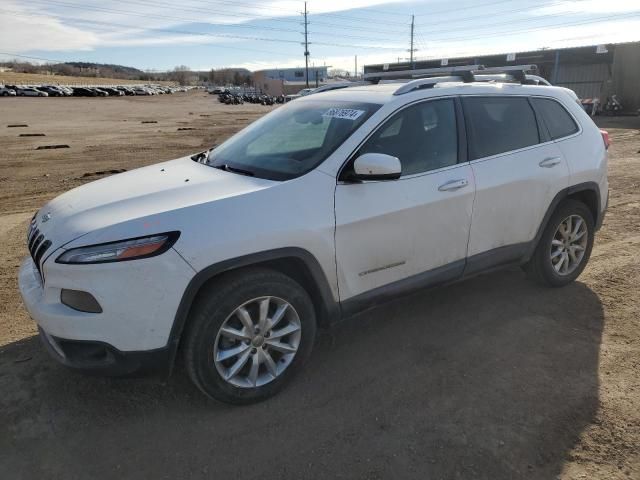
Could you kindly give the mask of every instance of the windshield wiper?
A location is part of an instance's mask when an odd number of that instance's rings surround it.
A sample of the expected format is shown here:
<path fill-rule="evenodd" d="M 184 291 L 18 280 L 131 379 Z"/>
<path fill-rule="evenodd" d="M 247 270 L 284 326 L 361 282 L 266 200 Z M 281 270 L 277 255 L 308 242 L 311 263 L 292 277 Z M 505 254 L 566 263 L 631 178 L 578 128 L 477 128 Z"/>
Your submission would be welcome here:
<path fill-rule="evenodd" d="M 217 165 L 213 167 L 215 168 L 226 171 L 239 174 L 253 177 L 255 174 L 251 171 L 238 168 L 229 166 L 228 164 L 220 164 L 222 165 Z"/>

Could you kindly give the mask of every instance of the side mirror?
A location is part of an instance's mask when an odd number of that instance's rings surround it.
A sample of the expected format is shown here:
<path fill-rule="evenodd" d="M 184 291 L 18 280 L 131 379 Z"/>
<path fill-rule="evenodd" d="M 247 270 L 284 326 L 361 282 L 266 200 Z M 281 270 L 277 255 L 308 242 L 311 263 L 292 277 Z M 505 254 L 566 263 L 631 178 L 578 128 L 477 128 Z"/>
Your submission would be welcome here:
<path fill-rule="evenodd" d="M 354 161 L 353 168 L 354 174 L 352 178 L 356 180 L 391 180 L 400 178 L 401 174 L 401 164 L 399 159 L 390 155 L 378 153 L 367 153 L 360 156 Z"/>

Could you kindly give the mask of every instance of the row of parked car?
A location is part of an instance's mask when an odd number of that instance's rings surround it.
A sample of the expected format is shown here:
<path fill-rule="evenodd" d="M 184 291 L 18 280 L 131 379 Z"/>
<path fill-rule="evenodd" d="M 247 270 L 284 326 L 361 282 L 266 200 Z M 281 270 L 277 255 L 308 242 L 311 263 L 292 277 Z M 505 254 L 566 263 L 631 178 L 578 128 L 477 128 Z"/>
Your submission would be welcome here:
<path fill-rule="evenodd" d="M 187 92 L 191 87 L 174 87 L 155 85 L 145 85 L 125 86 L 121 85 L 101 86 L 88 86 L 76 87 L 57 85 L 40 85 L 36 86 L 14 85 L 5 85 L 0 87 L 0 96 L 22 96 L 45 97 L 51 96 L 60 97 L 66 96 L 89 97 L 100 97 L 115 96 L 152 95 L 171 94 L 177 92 Z"/>
<path fill-rule="evenodd" d="M 287 99 L 284 95 L 276 96 L 272 96 L 264 94 L 235 93 L 227 91 L 218 93 L 218 99 L 220 103 L 237 105 L 235 104 L 253 103 L 255 104 L 270 105 L 286 103 Z"/>

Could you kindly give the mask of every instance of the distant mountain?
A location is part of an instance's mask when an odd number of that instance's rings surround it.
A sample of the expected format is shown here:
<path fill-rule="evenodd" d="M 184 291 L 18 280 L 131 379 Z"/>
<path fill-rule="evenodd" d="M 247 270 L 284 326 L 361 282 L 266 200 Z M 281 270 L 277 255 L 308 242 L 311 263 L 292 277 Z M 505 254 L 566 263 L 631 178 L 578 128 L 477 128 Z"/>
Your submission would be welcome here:
<path fill-rule="evenodd" d="M 132 76 L 138 76 L 143 74 L 144 72 L 136 68 L 121 65 L 111 64 L 104 64 L 84 62 L 67 62 L 57 65 L 67 65 L 83 70 L 105 70 L 113 72 L 117 74 Z"/>
<path fill-rule="evenodd" d="M 237 72 L 242 75 L 249 75 L 253 72 L 245 68 L 220 68 L 218 69 L 214 69 L 214 71 L 221 72 L 225 71 L 230 73 L 233 74 Z M 210 72 L 210 70 L 205 70 L 207 71 L 193 71 L 193 73 L 202 74 L 206 74 Z"/>

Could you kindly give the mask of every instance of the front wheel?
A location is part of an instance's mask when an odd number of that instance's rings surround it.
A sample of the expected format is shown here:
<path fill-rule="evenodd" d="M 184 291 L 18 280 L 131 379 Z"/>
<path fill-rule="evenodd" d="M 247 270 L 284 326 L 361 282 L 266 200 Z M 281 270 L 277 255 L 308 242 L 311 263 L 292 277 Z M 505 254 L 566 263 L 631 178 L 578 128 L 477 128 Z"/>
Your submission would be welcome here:
<path fill-rule="evenodd" d="M 229 274 L 211 286 L 198 298 L 190 316 L 184 344 L 185 361 L 188 372 L 193 382 L 207 395 L 221 401 L 234 404 L 247 404 L 263 400 L 275 394 L 292 378 L 309 356 L 313 346 L 316 330 L 316 321 L 313 305 L 306 291 L 296 282 L 286 275 L 271 270 L 255 269 Z"/>
<path fill-rule="evenodd" d="M 582 273 L 589 259 L 593 245 L 594 237 L 594 221 L 592 213 L 585 204 L 574 200 L 566 200 L 559 206 L 551 217 L 545 229 L 533 256 L 525 266 L 525 270 L 531 278 L 540 283 L 548 286 L 557 287 L 563 286 L 573 281 Z"/>

